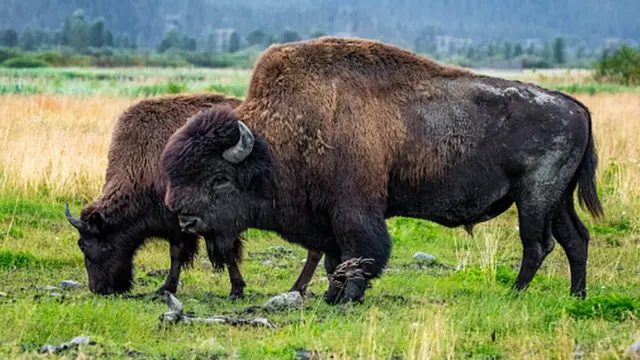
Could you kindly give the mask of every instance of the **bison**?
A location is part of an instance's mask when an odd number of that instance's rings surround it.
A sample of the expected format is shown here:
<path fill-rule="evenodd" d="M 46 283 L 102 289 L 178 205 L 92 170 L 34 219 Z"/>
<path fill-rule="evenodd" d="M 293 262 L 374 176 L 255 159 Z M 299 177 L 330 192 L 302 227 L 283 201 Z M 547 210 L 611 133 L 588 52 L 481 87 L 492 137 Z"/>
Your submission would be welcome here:
<path fill-rule="evenodd" d="M 171 136 L 160 160 L 169 180 L 166 205 L 178 214 L 184 230 L 202 234 L 214 233 L 218 249 L 229 249 L 238 233 L 250 227 L 275 231 L 288 241 L 325 254 L 325 267 L 333 279 L 323 297 L 329 303 L 363 302 L 370 280 L 380 276 L 388 261 L 392 246 L 385 219 L 397 216 L 420 218 L 449 227 L 462 226 L 471 231 L 473 225 L 495 218 L 516 204 L 524 257 L 514 287 L 522 291 L 530 282 L 547 255 L 554 249 L 554 237 L 566 251 L 571 272 L 571 295 L 586 296 L 586 270 L 589 233 L 574 210 L 573 192 L 579 185 L 579 201 L 596 219 L 604 215 L 596 190 L 595 172 L 597 165 L 590 114 L 586 106 L 570 96 L 527 83 L 486 76 L 441 64 L 400 48 L 374 40 L 326 37 L 318 39 L 271 46 L 257 60 L 245 100 L 236 109 L 214 109 L 198 114 Z"/>
<path fill-rule="evenodd" d="M 176 293 L 181 269 L 191 264 L 198 249 L 198 235 L 182 232 L 177 218 L 164 205 L 166 177 L 159 165 L 160 155 L 171 134 L 186 122 L 189 117 L 210 108 L 231 110 L 240 104 L 240 99 L 210 94 L 193 94 L 142 100 L 129 108 L 120 116 L 113 131 L 105 180 L 100 197 L 85 207 L 82 211 L 79 219 L 72 216 L 67 205 L 65 209 L 68 221 L 79 231 L 78 245 L 83 252 L 90 290 L 99 294 L 121 293 L 130 290 L 132 283 L 133 256 L 146 240 L 152 237 L 166 238 L 170 244 L 171 269 L 165 283 L 158 291 L 163 294 L 164 290 Z M 237 265 L 242 259 L 242 243 L 240 238 L 235 238 L 229 254 L 216 254 L 215 242 L 207 242 L 207 252 L 215 268 L 221 270 L 226 263 L 230 275 L 231 287 L 230 299 L 242 297 L 245 283 Z M 305 289 L 322 254 L 310 253 L 303 272 L 293 288 L 301 292 Z"/>

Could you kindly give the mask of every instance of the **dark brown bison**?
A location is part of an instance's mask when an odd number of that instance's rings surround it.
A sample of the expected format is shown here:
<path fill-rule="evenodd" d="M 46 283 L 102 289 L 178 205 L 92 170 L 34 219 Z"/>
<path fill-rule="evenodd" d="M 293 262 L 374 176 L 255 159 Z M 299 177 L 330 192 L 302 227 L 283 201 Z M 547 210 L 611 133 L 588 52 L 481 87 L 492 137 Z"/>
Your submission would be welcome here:
<path fill-rule="evenodd" d="M 189 117 L 210 108 L 231 110 L 240 104 L 240 100 L 219 95 L 198 94 L 174 96 L 143 100 L 130 107 L 119 117 L 113 131 L 105 182 L 100 197 L 85 207 L 82 211 L 79 219 L 72 216 L 67 206 L 65 210 L 69 221 L 80 233 L 78 244 L 84 255 L 90 288 L 94 293 L 105 294 L 125 292 L 131 288 L 134 255 L 147 239 L 154 237 L 165 238 L 170 242 L 171 269 L 165 283 L 158 291 L 176 292 L 181 269 L 191 263 L 198 249 L 197 235 L 182 232 L 177 219 L 164 205 L 166 185 L 166 176 L 159 165 L 160 155 L 171 134 L 186 122 Z M 232 286 L 230 298 L 242 297 L 245 283 L 237 264 L 242 260 L 242 243 L 240 238 L 235 238 L 229 254 L 216 253 L 215 242 L 207 242 L 207 252 L 215 268 L 220 269 L 226 264 L 228 268 Z M 304 290 L 322 254 L 310 254 L 305 270 L 293 289 Z"/>
<path fill-rule="evenodd" d="M 566 251 L 571 269 L 571 293 L 584 297 L 589 233 L 574 211 L 573 193 L 579 184 L 578 199 L 595 218 L 603 215 L 595 185 L 596 160 L 589 109 L 570 96 L 530 84 L 479 75 L 440 64 L 391 45 L 369 40 L 326 37 L 314 40 L 269 47 L 257 61 L 246 99 L 236 109 L 216 109 L 198 114 L 172 136 L 161 159 L 169 180 L 166 204 L 178 213 L 185 230 L 205 234 L 214 232 L 219 249 L 231 247 L 237 234 L 250 227 L 274 231 L 290 242 L 325 253 L 325 267 L 330 274 L 339 268 L 343 281 L 332 281 L 324 297 L 328 303 L 362 301 L 370 279 L 380 276 L 390 256 L 391 243 L 384 219 L 395 216 L 423 218 L 450 227 L 464 226 L 468 229 L 501 214 L 515 203 L 518 211 L 523 258 L 514 288 L 525 289 L 554 245 L 553 236 Z"/>

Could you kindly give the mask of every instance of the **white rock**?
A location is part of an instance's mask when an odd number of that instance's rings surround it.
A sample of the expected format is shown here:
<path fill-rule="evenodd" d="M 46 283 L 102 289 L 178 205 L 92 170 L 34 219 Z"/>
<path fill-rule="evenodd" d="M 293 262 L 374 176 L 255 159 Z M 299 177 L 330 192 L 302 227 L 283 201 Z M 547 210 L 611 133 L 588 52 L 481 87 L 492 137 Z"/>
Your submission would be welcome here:
<path fill-rule="evenodd" d="M 7 293 L 1 292 L 0 293 L 0 297 L 6 297 L 7 295 Z"/>
<path fill-rule="evenodd" d="M 65 280 L 61 282 L 60 285 L 63 288 L 80 288 L 84 287 L 84 285 L 76 281 L 72 280 Z"/>
<path fill-rule="evenodd" d="M 297 307 L 301 306 L 303 301 L 302 297 L 300 293 L 296 291 L 279 294 L 273 297 L 268 300 L 264 303 L 264 307 L 275 309 L 290 308 Z"/>
<path fill-rule="evenodd" d="M 635 360 L 640 360 L 640 337 L 638 340 L 626 349 L 625 354 L 625 356 L 627 356 Z"/>
<path fill-rule="evenodd" d="M 418 261 L 430 263 L 435 261 L 436 260 L 435 256 L 421 252 L 418 252 L 414 254 L 413 259 Z"/>
<path fill-rule="evenodd" d="M 80 345 L 84 345 L 89 344 L 90 338 L 87 336 L 79 336 L 72 339 L 70 343 Z"/>

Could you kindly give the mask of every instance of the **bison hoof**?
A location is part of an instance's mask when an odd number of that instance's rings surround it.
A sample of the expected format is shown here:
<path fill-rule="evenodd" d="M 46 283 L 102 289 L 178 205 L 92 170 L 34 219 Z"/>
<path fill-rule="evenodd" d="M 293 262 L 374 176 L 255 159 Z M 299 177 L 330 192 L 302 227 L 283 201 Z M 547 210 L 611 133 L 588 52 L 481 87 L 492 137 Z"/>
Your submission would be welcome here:
<path fill-rule="evenodd" d="M 229 301 L 234 301 L 238 299 L 242 299 L 244 298 L 244 294 L 242 293 L 231 293 L 228 298 Z"/>
<path fill-rule="evenodd" d="M 346 286 L 344 290 L 344 294 L 340 300 L 340 302 L 344 304 L 349 302 L 364 303 L 364 297 L 366 289 L 369 287 L 369 281 L 362 279 L 351 279 L 347 281 Z"/>
<path fill-rule="evenodd" d="M 325 293 L 324 296 L 324 300 L 327 304 L 334 305 L 338 303 L 341 299 L 343 292 L 343 288 L 341 287 L 331 285 L 329 288 Z"/>

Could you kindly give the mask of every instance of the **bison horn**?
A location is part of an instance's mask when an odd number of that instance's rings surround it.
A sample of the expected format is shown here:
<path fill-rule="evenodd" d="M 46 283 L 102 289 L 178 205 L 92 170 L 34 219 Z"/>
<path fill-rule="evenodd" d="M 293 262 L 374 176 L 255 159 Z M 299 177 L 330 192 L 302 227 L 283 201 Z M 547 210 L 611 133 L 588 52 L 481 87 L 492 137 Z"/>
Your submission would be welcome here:
<path fill-rule="evenodd" d="M 240 138 L 237 144 L 230 148 L 224 151 L 223 156 L 224 159 L 232 163 L 237 164 L 243 161 L 252 151 L 255 139 L 251 131 L 242 121 L 238 121 L 239 124 Z"/>
<path fill-rule="evenodd" d="M 71 225 L 72 225 L 79 231 L 84 231 L 88 228 L 86 224 L 81 220 L 72 216 L 69 209 L 68 203 L 66 203 L 65 206 L 65 212 L 67 219 Z"/>

